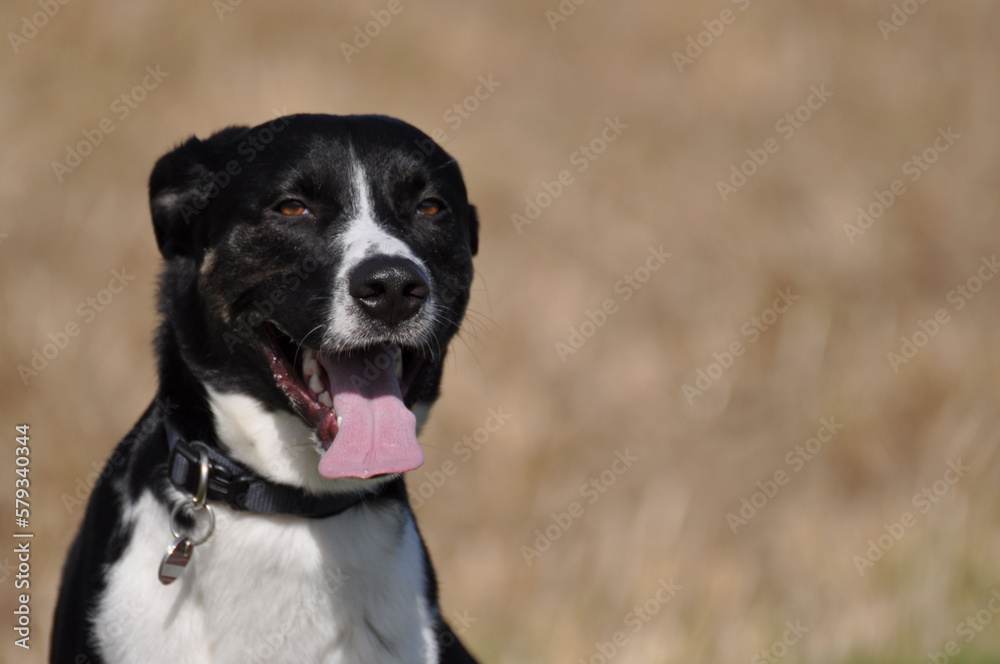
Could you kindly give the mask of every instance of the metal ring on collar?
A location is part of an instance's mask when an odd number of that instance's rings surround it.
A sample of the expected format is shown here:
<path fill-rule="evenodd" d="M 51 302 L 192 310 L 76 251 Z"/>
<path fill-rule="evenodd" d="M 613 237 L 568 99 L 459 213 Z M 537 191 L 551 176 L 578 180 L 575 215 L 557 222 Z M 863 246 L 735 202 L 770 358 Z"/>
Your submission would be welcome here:
<path fill-rule="evenodd" d="M 207 531 L 202 537 L 198 538 L 189 537 L 193 546 L 199 545 L 203 543 L 213 534 L 215 527 L 215 518 L 214 511 L 211 506 L 206 504 L 203 509 L 209 514 L 209 525 Z M 176 518 L 181 509 L 189 503 L 183 502 L 177 504 L 173 509 L 170 515 L 170 526 L 172 535 L 176 538 L 184 537 L 180 532 L 176 524 Z M 201 510 L 196 509 L 195 515 Z"/>
<path fill-rule="evenodd" d="M 197 448 L 199 452 L 199 482 L 196 494 L 193 499 L 193 503 L 196 510 L 199 510 L 207 506 L 207 497 L 209 485 L 210 462 L 207 450 L 203 444 L 197 443 Z"/>

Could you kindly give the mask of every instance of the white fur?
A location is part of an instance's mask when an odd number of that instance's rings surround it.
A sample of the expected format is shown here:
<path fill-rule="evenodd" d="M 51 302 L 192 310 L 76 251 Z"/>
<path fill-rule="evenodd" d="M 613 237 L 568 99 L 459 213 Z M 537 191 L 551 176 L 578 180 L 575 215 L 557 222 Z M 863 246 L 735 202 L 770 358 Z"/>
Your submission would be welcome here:
<path fill-rule="evenodd" d="M 217 525 L 213 535 L 196 549 L 184 574 L 170 586 L 162 586 L 156 577 L 160 561 L 171 539 L 167 510 L 147 491 L 125 514 L 135 530 L 120 560 L 108 570 L 107 586 L 94 621 L 100 651 L 110 664 L 162 663 L 207 664 L 393 663 L 437 662 L 438 652 L 429 608 L 424 597 L 425 574 L 418 535 L 411 516 L 397 504 L 358 507 L 331 518 L 319 520 L 240 513 L 216 505 Z"/>
<path fill-rule="evenodd" d="M 302 488 L 314 494 L 354 492 L 364 487 L 371 487 L 373 482 L 391 480 L 394 475 L 364 480 L 352 478 L 327 479 L 319 474 L 318 466 L 322 453 L 322 447 L 313 430 L 298 417 L 284 411 L 271 412 L 262 407 L 258 400 L 243 393 L 218 391 L 206 384 L 210 407 L 214 416 L 215 428 L 225 448 L 233 458 L 269 480 Z M 417 420 L 416 428 L 418 435 L 428 419 L 431 406 L 429 402 L 419 401 L 412 408 Z"/>
<path fill-rule="evenodd" d="M 171 540 L 168 510 L 147 491 L 123 516 L 133 527 L 132 537 L 120 560 L 108 570 L 107 585 L 93 621 L 100 651 L 110 664 L 132 662 L 203 664 L 235 664 L 320 662 L 324 664 L 436 662 L 439 656 L 432 612 L 424 597 L 426 576 L 420 542 L 412 516 L 397 503 L 362 505 L 328 519 L 268 516 L 234 511 L 215 503 L 216 527 L 209 540 L 197 547 L 184 574 L 169 587 L 159 583 L 156 572 Z M 291 414 L 268 412 L 250 395 L 220 392 L 206 385 L 219 439 L 232 456 L 263 476 L 319 493 L 357 488 L 366 481 L 349 478 L 330 480 L 318 475 L 319 448 L 312 430 Z"/>
<path fill-rule="evenodd" d="M 205 543 L 196 547 L 184 575 L 167 587 L 156 578 L 163 555 L 172 541 L 168 510 L 147 491 L 123 515 L 134 531 L 120 559 L 108 569 L 106 587 L 93 620 L 99 650 L 108 663 L 267 664 L 437 663 L 439 651 L 434 629 L 436 618 L 425 598 L 426 574 L 421 545 L 412 515 L 398 503 L 364 504 L 328 519 L 268 516 L 235 511 L 215 503 L 216 529 Z M 379 480 L 325 479 L 317 471 L 322 449 L 312 429 L 291 413 L 267 411 L 258 400 L 246 394 L 222 392 L 205 385 L 220 442 L 232 457 L 266 478 L 319 494 L 353 490 Z M 366 256 L 377 254 L 405 256 L 429 273 L 407 245 L 376 224 L 363 168 L 354 166 L 354 216 L 335 247 L 343 256 L 336 282 L 325 346 L 349 345 L 363 336 L 364 325 L 347 291 L 347 275 Z"/>
<path fill-rule="evenodd" d="M 172 541 L 168 510 L 147 491 L 125 510 L 124 519 L 133 526 L 130 541 L 118 561 L 107 569 L 106 585 L 93 619 L 98 649 L 108 663 L 268 664 L 395 664 L 438 661 L 439 650 L 433 626 L 438 618 L 424 596 L 427 579 L 419 536 L 411 514 L 397 502 L 363 504 L 328 519 L 268 516 L 231 510 L 215 503 L 216 527 L 208 541 L 196 547 L 184 575 L 167 587 L 156 578 L 163 555 Z M 206 386 L 219 440 L 232 457 L 270 480 L 301 487 L 316 494 L 352 490 L 376 480 L 325 479 L 317 471 L 322 450 L 311 428 L 290 413 L 266 411 L 256 399 L 245 394 L 221 392 Z M 354 215 L 334 248 L 343 258 L 335 283 L 325 347 L 341 347 L 363 340 L 364 324 L 347 290 L 347 275 L 365 257 L 376 254 L 405 256 L 430 275 L 406 243 L 390 235 L 376 223 L 364 170 L 356 163 L 353 173 Z M 433 315 L 434 295 L 425 303 L 425 320 L 414 325 L 428 325 Z M 421 420 L 426 419 L 426 407 L 417 408 Z M 169 193 L 159 203 L 171 202 Z"/>
<path fill-rule="evenodd" d="M 301 418 L 284 411 L 272 412 L 265 409 L 258 400 L 246 394 L 235 392 L 220 392 L 206 385 L 216 431 L 220 440 L 233 458 L 264 477 L 273 481 L 299 487 L 316 494 L 355 491 L 363 486 L 372 487 L 371 480 L 344 478 L 333 480 L 322 477 L 318 471 L 322 448 L 313 430 Z"/>
<path fill-rule="evenodd" d="M 363 258 L 370 254 L 375 253 L 390 256 L 396 255 L 408 258 L 424 268 L 421 262 L 405 242 L 388 234 L 377 224 L 371 202 L 368 182 L 363 167 L 356 163 L 353 168 L 352 188 L 353 218 L 340 238 L 344 252 L 340 269 L 337 276 L 338 281 L 343 280 Z"/>
<path fill-rule="evenodd" d="M 349 293 L 348 276 L 362 260 L 372 255 L 401 256 L 411 260 L 427 277 L 431 286 L 431 294 L 424 303 L 424 312 L 432 312 L 437 305 L 429 270 L 406 243 L 388 233 L 377 223 L 370 199 L 369 185 L 363 167 L 356 162 L 353 166 L 353 216 L 344 231 L 338 235 L 331 250 L 341 254 L 341 262 L 335 280 L 328 328 L 324 340 L 324 345 L 333 349 L 365 343 L 367 325 Z M 418 326 L 429 327 L 433 315 L 421 316 L 422 322 L 414 321 Z"/>

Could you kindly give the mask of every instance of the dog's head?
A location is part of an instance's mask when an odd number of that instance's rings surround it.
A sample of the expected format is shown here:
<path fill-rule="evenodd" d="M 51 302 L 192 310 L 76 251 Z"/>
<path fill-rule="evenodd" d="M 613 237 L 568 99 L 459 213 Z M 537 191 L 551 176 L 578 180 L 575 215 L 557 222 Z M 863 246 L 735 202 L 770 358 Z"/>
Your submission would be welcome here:
<path fill-rule="evenodd" d="M 319 489 L 323 479 L 381 477 L 413 469 L 422 462 L 413 410 L 427 407 L 436 398 L 446 346 L 457 331 L 467 305 L 479 225 L 456 162 L 422 132 L 398 120 L 379 116 L 295 115 L 252 128 L 232 127 L 203 140 L 192 138 L 159 160 L 149 181 L 156 240 L 166 263 L 160 292 L 164 333 L 193 377 L 204 386 L 220 440 L 239 458 L 267 476 Z M 161 358 L 161 374 L 175 370 L 162 365 L 175 358 Z"/>

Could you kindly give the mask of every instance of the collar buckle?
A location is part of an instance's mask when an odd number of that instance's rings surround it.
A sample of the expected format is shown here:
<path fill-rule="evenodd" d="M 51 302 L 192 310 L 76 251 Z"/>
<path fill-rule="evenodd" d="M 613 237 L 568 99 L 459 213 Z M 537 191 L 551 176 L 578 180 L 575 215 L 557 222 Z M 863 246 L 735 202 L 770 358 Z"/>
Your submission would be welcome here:
<path fill-rule="evenodd" d="M 205 445 L 199 441 L 189 443 L 178 436 L 170 451 L 167 468 L 170 481 L 179 489 L 195 497 L 197 504 L 202 504 L 210 499 L 227 501 L 234 492 L 236 483 L 230 470 L 212 460 Z"/>
<path fill-rule="evenodd" d="M 399 481 L 382 482 L 368 491 L 322 495 L 310 494 L 303 489 L 270 481 L 258 475 L 227 456 L 219 449 L 198 441 L 186 441 L 169 417 L 165 424 L 169 452 L 166 468 L 167 478 L 174 486 L 192 497 L 190 501 L 203 500 L 203 506 L 212 501 L 220 501 L 234 510 L 266 514 L 315 518 L 326 518 L 363 504 L 371 504 L 383 500 L 406 500 L 405 486 Z"/>

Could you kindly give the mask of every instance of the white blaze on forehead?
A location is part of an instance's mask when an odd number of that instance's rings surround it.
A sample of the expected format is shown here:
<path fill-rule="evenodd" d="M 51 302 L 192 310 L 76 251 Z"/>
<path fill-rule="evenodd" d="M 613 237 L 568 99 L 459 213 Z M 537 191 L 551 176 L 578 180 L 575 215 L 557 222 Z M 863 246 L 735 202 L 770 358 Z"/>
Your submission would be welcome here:
<path fill-rule="evenodd" d="M 405 242 L 389 234 L 377 224 L 371 200 L 368 182 L 363 167 L 355 162 L 353 170 L 352 187 L 353 216 L 343 233 L 336 239 L 343 252 L 340 268 L 337 275 L 338 280 L 344 279 L 359 262 L 369 255 L 403 256 L 413 261 L 423 269 L 423 265 Z"/>
<path fill-rule="evenodd" d="M 334 347 L 368 342 L 368 324 L 350 295 L 348 283 L 352 271 L 365 259 L 371 256 L 399 256 L 410 260 L 430 279 L 430 273 L 423 261 L 418 258 L 407 243 L 391 234 L 378 224 L 371 191 L 365 170 L 357 160 L 353 158 L 351 185 L 351 217 L 343 231 L 334 239 L 331 250 L 342 258 L 334 281 L 328 328 L 325 337 L 326 345 Z M 435 299 L 432 293 L 425 304 L 425 309 L 431 310 L 435 305 Z M 425 318 L 424 326 L 429 325 L 429 319 Z"/>

